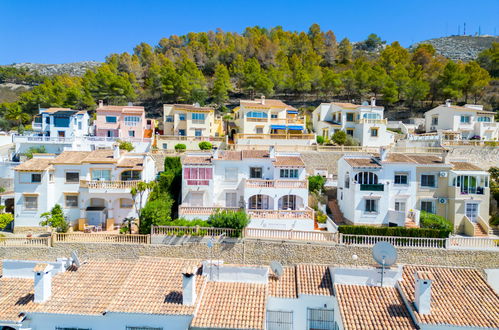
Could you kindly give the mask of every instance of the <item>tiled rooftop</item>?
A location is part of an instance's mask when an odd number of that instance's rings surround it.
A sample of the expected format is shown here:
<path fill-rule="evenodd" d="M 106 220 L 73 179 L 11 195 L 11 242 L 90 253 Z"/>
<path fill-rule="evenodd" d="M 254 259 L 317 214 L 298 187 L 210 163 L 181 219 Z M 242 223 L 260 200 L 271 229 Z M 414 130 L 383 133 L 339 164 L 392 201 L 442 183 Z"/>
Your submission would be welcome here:
<path fill-rule="evenodd" d="M 358 285 L 351 285 L 335 284 L 335 291 L 343 323 L 345 330 L 366 330 L 370 329 L 374 330 L 385 329 L 417 329 L 410 316 L 409 312 L 405 306 L 398 290 L 393 287 L 385 287 Z"/>
<path fill-rule="evenodd" d="M 482 171 L 484 170 L 475 165 L 471 164 L 467 162 L 451 162 L 451 163 L 453 166 L 452 170 L 465 171 Z"/>
<path fill-rule="evenodd" d="M 51 162 L 55 159 L 46 157 L 48 158 L 42 157 L 44 158 L 33 158 L 15 167 L 14 170 L 19 171 L 44 171 L 50 168 L 51 166 Z"/>
<path fill-rule="evenodd" d="M 287 104 L 280 100 L 274 99 L 265 99 L 264 104 L 262 104 L 262 100 L 257 98 L 258 99 L 250 100 L 240 100 L 240 105 L 243 106 L 248 107 L 269 108 L 285 108 L 289 110 L 295 110 L 295 108 Z"/>
<path fill-rule="evenodd" d="M 144 107 L 140 106 L 125 106 L 109 105 L 105 105 L 101 107 L 99 107 L 95 110 L 100 111 L 100 110 L 105 111 L 123 111 L 130 110 L 135 111 L 144 112 Z"/>
<path fill-rule="evenodd" d="M 211 154 L 208 154 L 203 156 L 195 155 L 188 155 L 183 159 L 182 163 L 185 165 L 207 165 L 211 164 L 212 158 Z"/>
<path fill-rule="evenodd" d="M 214 111 L 214 108 L 210 107 L 203 107 L 190 104 L 174 104 L 173 106 L 175 110 L 179 110 L 196 111 Z"/>
<path fill-rule="evenodd" d="M 219 282 L 208 282 L 204 291 L 202 299 L 198 310 L 190 326 L 195 327 L 214 329 L 214 328 L 227 329 L 265 329 L 265 324 L 266 304 L 268 293 L 267 285 L 263 284 L 247 283 Z"/>
<path fill-rule="evenodd" d="M 381 168 L 381 165 L 379 164 L 371 158 L 345 158 L 345 160 L 349 165 L 353 167 L 372 168 Z"/>
<path fill-rule="evenodd" d="M 252 159 L 269 158 L 269 152 L 264 150 L 247 150 L 243 151 L 220 151 L 219 158 L 219 159 L 224 160 L 235 160 Z"/>
<path fill-rule="evenodd" d="M 274 162 L 274 166 L 283 167 L 287 166 L 294 167 L 305 167 L 305 165 L 303 161 L 300 156 L 276 156 L 276 161 Z"/>
<path fill-rule="evenodd" d="M 293 267 L 284 267 L 284 273 L 279 279 L 272 274 L 269 279 L 269 295 L 284 298 L 296 298 L 299 294 L 312 295 L 322 295 L 329 296 L 333 295 L 333 288 L 330 274 L 328 266 L 322 265 L 300 264 Z"/>
<path fill-rule="evenodd" d="M 415 280 L 413 275 L 420 270 L 429 273 L 434 279 L 431 285 L 431 304 L 430 313 L 426 315 L 421 315 L 412 308 L 418 322 L 428 324 L 433 324 L 478 327 L 499 328 L 499 297 L 487 283 L 478 271 L 474 269 L 419 266 L 405 266 L 403 272 L 403 279 L 400 283 L 401 288 L 412 307 L 414 303 Z"/>

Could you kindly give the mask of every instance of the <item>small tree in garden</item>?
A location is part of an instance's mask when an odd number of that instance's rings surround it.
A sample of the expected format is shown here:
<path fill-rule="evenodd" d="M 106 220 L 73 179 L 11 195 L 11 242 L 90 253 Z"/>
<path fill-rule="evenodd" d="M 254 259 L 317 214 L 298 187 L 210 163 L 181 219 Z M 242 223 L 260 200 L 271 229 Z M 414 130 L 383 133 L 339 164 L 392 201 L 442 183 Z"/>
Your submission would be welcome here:
<path fill-rule="evenodd" d="M 134 204 L 135 209 L 139 218 L 143 207 L 144 197 L 146 193 L 154 189 L 156 182 L 153 181 L 149 182 L 139 182 L 135 187 L 131 188 L 130 194 L 131 193 Z"/>
<path fill-rule="evenodd" d="M 130 152 L 135 149 L 132 143 L 127 141 L 118 141 L 119 143 L 119 149 L 121 150 L 125 150 L 129 152 Z"/>
<path fill-rule="evenodd" d="M 210 142 L 204 141 L 198 144 L 199 149 L 202 150 L 211 150 L 213 146 L 212 145 Z"/>
<path fill-rule="evenodd" d="M 14 219 L 13 214 L 9 213 L 3 213 L 1 214 L 0 215 L 0 229 L 5 229 Z"/>
<path fill-rule="evenodd" d="M 151 226 L 168 225 L 169 221 L 171 221 L 171 209 L 173 204 L 173 200 L 169 194 L 165 193 L 160 195 L 157 199 L 149 200 L 143 209 L 140 215 L 139 232 L 142 234 L 149 234 L 151 231 Z"/>
<path fill-rule="evenodd" d="M 128 217 L 124 219 L 123 222 L 124 227 L 122 228 L 126 228 L 125 233 L 128 232 L 130 235 L 132 232 L 132 227 L 134 223 L 135 225 L 135 218 L 133 217 Z"/>
<path fill-rule="evenodd" d="M 223 210 L 219 210 L 209 216 L 208 221 L 213 227 L 223 228 L 242 229 L 246 227 L 249 224 L 250 218 L 245 212 L 244 210 L 229 210 L 225 209 Z"/>
<path fill-rule="evenodd" d="M 321 193 L 324 189 L 324 185 L 326 181 L 326 179 L 320 175 L 316 175 L 314 176 L 310 176 L 308 177 L 309 185 L 309 190 L 310 192 L 314 192 Z"/>
<path fill-rule="evenodd" d="M 186 149 L 186 145 L 181 143 L 177 144 L 174 147 L 175 151 L 180 152 L 184 152 Z"/>
<path fill-rule="evenodd" d="M 347 140 L 347 135 L 344 131 L 338 130 L 333 134 L 332 139 L 333 142 L 338 145 L 344 145 Z"/>
<path fill-rule="evenodd" d="M 63 233 L 67 232 L 69 228 L 69 224 L 64 215 L 62 208 L 59 204 L 56 204 L 51 210 L 50 212 L 45 212 L 40 216 L 45 219 L 40 222 L 40 226 L 49 226 L 56 229 L 57 232 L 61 232 Z"/>

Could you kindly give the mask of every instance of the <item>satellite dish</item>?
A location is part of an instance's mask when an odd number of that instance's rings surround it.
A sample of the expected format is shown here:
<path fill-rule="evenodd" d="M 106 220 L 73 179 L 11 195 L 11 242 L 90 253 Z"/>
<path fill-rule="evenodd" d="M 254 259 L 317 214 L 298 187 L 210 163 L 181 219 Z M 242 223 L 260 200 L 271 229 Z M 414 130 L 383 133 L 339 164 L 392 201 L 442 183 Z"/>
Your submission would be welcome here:
<path fill-rule="evenodd" d="M 270 267 L 273 273 L 278 277 L 280 277 L 283 273 L 284 272 L 282 264 L 277 261 L 273 261 L 270 263 Z"/>
<path fill-rule="evenodd" d="M 71 256 L 74 264 L 78 269 L 81 265 L 81 263 L 78 256 L 76 251 L 72 251 Z"/>
<path fill-rule="evenodd" d="M 397 252 L 394 246 L 387 242 L 379 242 L 375 244 L 372 250 L 373 257 L 377 263 L 383 266 L 391 266 L 396 262 L 397 258 Z"/>

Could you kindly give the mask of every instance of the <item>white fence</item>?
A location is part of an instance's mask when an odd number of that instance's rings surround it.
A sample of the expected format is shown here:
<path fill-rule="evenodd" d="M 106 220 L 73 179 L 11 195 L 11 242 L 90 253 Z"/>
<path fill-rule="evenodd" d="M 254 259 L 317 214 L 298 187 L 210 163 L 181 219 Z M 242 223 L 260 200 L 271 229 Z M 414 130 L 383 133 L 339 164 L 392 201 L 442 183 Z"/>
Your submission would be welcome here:
<path fill-rule="evenodd" d="M 447 238 L 432 238 L 410 237 L 382 236 L 360 235 L 340 234 L 339 237 L 339 244 L 362 246 L 372 246 L 381 241 L 388 242 L 397 247 L 404 247 L 427 248 L 446 248 L 447 244 Z"/>

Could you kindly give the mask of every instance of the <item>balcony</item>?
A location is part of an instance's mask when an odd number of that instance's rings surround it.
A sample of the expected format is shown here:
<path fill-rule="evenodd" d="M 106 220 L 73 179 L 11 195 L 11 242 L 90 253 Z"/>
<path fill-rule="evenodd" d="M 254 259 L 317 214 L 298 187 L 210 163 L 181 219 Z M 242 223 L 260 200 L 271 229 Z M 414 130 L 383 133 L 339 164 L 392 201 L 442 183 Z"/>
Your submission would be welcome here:
<path fill-rule="evenodd" d="M 185 215 L 210 215 L 214 213 L 219 210 L 223 210 L 227 209 L 234 210 L 238 210 L 238 208 L 233 208 L 210 206 L 188 206 L 183 205 L 179 206 L 179 214 L 180 216 Z"/>
<path fill-rule="evenodd" d="M 249 209 L 245 212 L 253 219 L 280 219 L 285 220 L 289 219 L 314 220 L 314 210 L 308 207 L 303 210 L 271 210 Z"/>
<path fill-rule="evenodd" d="M 300 125 L 304 125 L 304 120 L 299 118 L 271 118 L 270 122 L 272 123 L 270 124 L 289 124 Z"/>
<path fill-rule="evenodd" d="M 362 118 L 357 122 L 360 124 L 382 124 L 386 125 L 387 123 L 387 119 L 372 119 Z"/>
<path fill-rule="evenodd" d="M 26 143 L 30 142 L 37 143 L 43 142 L 44 143 L 73 143 L 75 139 L 74 137 L 58 137 L 38 136 L 13 135 L 13 142 L 16 143 Z"/>
<path fill-rule="evenodd" d="M 247 179 L 245 182 L 245 187 L 248 188 L 286 188 L 307 189 L 308 187 L 308 180 L 273 180 L 251 179 Z"/>
<path fill-rule="evenodd" d="M 88 188 L 90 190 L 94 190 L 94 192 L 98 192 L 98 190 L 104 190 L 106 193 L 110 190 L 115 190 L 118 192 L 129 192 L 132 188 L 136 187 L 140 180 L 121 181 L 93 180 L 80 180 L 80 187 L 84 188 Z"/>
<path fill-rule="evenodd" d="M 382 184 L 360 184 L 360 190 L 363 191 L 384 191 L 384 185 Z"/>
<path fill-rule="evenodd" d="M 309 140 L 315 140 L 315 135 L 313 134 L 236 134 L 236 140 L 249 139 L 281 139 L 288 140 L 292 139 Z"/>

